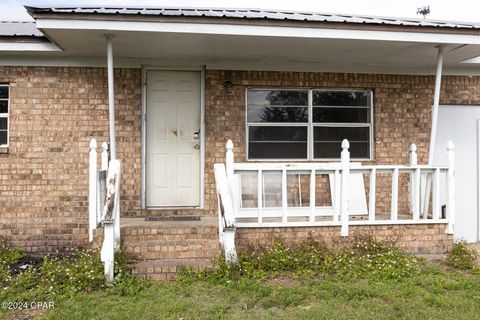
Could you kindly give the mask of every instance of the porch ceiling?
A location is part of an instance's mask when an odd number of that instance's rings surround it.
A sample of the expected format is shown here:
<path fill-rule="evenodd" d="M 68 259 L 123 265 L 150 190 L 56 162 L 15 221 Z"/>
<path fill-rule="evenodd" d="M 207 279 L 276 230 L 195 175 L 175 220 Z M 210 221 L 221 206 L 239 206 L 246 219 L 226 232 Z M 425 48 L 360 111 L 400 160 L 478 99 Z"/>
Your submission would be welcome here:
<path fill-rule="evenodd" d="M 229 34 L 218 34 L 175 32 L 107 31 L 109 30 L 81 30 L 45 28 L 41 30 L 59 46 L 63 49 L 66 56 L 90 56 L 105 57 L 106 51 L 105 34 L 113 34 L 114 58 L 153 59 L 163 61 L 167 64 L 173 61 L 189 61 L 214 67 L 223 65 L 243 69 L 243 66 L 251 65 L 252 69 L 276 65 L 288 69 L 296 65 L 312 65 L 316 69 L 345 69 L 358 67 L 371 68 L 393 67 L 400 68 L 424 68 L 434 70 L 437 51 L 434 43 L 403 41 L 354 39 L 344 39 L 289 36 L 264 36 Z M 480 44 L 445 44 L 445 66 L 462 66 L 458 63 L 480 55 Z"/>

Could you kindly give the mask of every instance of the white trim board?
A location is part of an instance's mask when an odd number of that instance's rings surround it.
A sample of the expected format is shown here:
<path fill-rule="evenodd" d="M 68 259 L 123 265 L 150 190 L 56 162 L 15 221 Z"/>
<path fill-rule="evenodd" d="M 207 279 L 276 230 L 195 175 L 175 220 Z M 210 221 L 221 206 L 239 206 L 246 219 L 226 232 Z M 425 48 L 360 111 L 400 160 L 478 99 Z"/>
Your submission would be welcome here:
<path fill-rule="evenodd" d="M 45 42 L 14 42 L 0 41 L 0 52 L 3 51 L 23 52 L 24 51 L 33 52 L 31 51 L 40 52 L 59 52 L 63 50 L 53 43 Z"/>

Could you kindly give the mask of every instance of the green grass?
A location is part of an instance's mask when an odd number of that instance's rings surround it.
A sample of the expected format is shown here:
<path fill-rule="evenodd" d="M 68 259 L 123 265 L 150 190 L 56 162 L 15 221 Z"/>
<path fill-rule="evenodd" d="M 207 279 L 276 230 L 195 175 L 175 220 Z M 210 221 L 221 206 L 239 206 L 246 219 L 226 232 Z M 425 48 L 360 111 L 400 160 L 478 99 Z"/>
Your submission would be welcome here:
<path fill-rule="evenodd" d="M 289 246 L 278 240 L 269 248 L 254 248 L 239 255 L 239 266 L 233 267 L 219 260 L 215 269 L 200 271 L 185 269 L 176 282 L 156 282 L 140 280 L 127 273 L 125 256 L 118 255 L 114 286 L 106 286 L 102 279 L 102 270 L 97 250 L 93 248 L 78 251 L 71 257 L 47 258 L 37 267 L 18 273 L 15 267 L 22 256 L 17 252 L 4 248 L 0 252 L 0 261 L 3 289 L 0 293 L 0 301 L 55 301 L 55 309 L 39 311 L 26 310 L 0 311 L 0 318 L 9 319 L 220 319 L 446 319 L 477 319 L 480 312 L 480 274 L 475 255 L 464 243 L 457 243 L 445 261 L 428 262 L 405 253 L 391 244 L 379 242 L 371 238 L 361 238 L 339 244 L 336 248 L 329 248 L 314 240 Z"/>
<path fill-rule="evenodd" d="M 427 319 L 476 319 L 480 313 L 480 277 L 458 271 L 451 271 L 435 266 L 429 266 L 429 272 L 400 281 L 377 281 L 369 279 L 349 281 L 332 278 L 320 278 L 300 280 L 285 279 L 281 282 L 269 281 L 242 280 L 228 284 L 217 284 L 207 281 L 196 281 L 188 283 L 153 283 L 136 296 L 122 296 L 107 292 L 89 294 L 58 302 L 54 309 L 41 315 L 41 319 L 224 319 Z"/>

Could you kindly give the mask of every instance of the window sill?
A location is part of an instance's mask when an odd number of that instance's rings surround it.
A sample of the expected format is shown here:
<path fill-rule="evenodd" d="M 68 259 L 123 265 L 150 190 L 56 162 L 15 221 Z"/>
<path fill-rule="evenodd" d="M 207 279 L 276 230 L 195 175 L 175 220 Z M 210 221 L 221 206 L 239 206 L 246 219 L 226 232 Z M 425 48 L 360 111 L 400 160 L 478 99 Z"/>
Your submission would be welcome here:
<path fill-rule="evenodd" d="M 0 154 L 8 154 L 9 152 L 9 147 L 5 146 L 0 146 Z"/>

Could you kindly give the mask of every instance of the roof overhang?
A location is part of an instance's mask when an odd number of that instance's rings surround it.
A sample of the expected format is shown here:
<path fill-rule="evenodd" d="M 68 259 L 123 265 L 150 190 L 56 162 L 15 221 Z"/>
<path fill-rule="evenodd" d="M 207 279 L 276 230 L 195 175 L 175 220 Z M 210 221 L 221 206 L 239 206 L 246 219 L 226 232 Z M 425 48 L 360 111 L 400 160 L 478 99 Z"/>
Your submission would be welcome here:
<path fill-rule="evenodd" d="M 350 24 L 340 24 L 298 21 L 277 21 L 191 17 L 154 17 L 65 14 L 36 14 L 37 28 L 63 51 L 59 56 L 92 57 L 106 57 L 106 35 L 113 35 L 114 56 L 117 61 L 123 59 L 135 59 L 139 61 L 158 61 L 166 65 L 176 61 L 187 61 L 191 64 L 206 65 L 211 68 L 297 70 L 352 72 L 370 72 L 432 74 L 434 70 L 438 45 L 445 45 L 445 72 L 455 69 L 470 73 L 478 67 L 461 62 L 480 56 L 480 29 L 468 29 Z"/>

